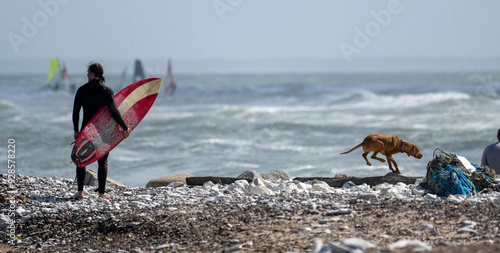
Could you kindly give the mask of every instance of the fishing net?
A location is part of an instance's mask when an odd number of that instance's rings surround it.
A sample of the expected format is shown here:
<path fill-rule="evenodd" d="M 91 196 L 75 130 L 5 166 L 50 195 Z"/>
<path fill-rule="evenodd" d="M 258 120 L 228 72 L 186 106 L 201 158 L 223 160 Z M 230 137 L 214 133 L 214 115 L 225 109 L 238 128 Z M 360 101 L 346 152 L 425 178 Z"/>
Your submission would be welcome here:
<path fill-rule="evenodd" d="M 426 176 L 419 185 L 423 188 L 427 189 L 439 196 L 447 196 L 451 194 L 460 194 L 464 195 L 471 194 L 475 194 L 485 189 L 492 188 L 496 188 L 494 181 L 496 176 L 496 172 L 487 167 L 483 167 L 473 163 L 469 163 L 465 158 L 453 153 L 447 153 L 438 148 L 434 152 L 434 159 L 428 163 Z M 442 153 L 436 156 L 436 151 L 440 151 Z"/>

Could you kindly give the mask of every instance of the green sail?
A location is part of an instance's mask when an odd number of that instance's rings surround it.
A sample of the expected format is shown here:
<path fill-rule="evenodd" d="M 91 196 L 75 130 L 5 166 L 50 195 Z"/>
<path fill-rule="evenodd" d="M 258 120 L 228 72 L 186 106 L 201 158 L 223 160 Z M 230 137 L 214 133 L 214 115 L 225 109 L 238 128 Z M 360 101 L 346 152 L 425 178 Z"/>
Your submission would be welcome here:
<path fill-rule="evenodd" d="M 53 80 L 54 76 L 60 74 L 58 73 L 59 69 L 59 62 L 58 58 L 52 58 L 51 61 L 50 66 L 47 83 L 48 87 L 53 88 L 55 88 L 52 83 L 52 78 Z"/>

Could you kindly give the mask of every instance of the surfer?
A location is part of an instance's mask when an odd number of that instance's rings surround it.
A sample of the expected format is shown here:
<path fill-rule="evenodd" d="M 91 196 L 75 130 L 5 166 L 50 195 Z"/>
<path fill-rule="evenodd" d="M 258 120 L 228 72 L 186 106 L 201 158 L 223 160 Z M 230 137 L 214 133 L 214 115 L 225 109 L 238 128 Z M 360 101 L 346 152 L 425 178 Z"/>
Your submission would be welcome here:
<path fill-rule="evenodd" d="M 109 109 L 114 120 L 122 127 L 125 139 L 129 136 L 130 131 L 120 114 L 115 103 L 113 90 L 109 87 L 105 85 L 104 71 L 102 65 L 96 62 L 92 62 L 89 66 L 87 71 L 88 83 L 85 84 L 78 89 L 75 97 L 73 111 L 74 138 L 77 139 L 80 133 L 78 126 L 80 110 L 83 106 L 83 116 L 81 128 L 85 126 L 98 111 L 102 107 L 106 105 Z M 98 160 L 98 178 L 99 188 L 98 186 L 99 197 L 108 199 L 113 197 L 105 194 L 105 187 L 107 176 L 107 161 L 109 153 Z M 78 192 L 73 196 L 76 198 L 83 198 L 83 193 L 84 181 L 86 173 L 86 167 L 77 167 L 77 176 Z"/>

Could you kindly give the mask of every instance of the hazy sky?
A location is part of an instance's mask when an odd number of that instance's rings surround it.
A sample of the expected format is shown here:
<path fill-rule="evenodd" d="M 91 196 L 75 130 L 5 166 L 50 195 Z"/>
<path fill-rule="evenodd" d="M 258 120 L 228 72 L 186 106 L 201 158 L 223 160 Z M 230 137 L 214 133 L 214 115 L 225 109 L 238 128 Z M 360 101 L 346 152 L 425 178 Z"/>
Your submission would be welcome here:
<path fill-rule="evenodd" d="M 443 0 L 439 1 L 423 0 L 346 0 L 342 1 L 330 0 L 299 1 L 295 0 L 150 0 L 144 1 L 112 0 L 102 1 L 50 0 L 28 1 L 8 0 L 2 1 L 0 29 L 0 63 L 5 66 L 8 61 L 48 59 L 57 56 L 63 59 L 98 60 L 127 60 L 137 58 L 147 59 L 170 58 L 184 60 L 219 59 L 308 59 L 340 60 L 346 64 L 365 58 L 387 58 L 416 57 L 423 58 L 458 57 L 500 57 L 500 1 Z"/>

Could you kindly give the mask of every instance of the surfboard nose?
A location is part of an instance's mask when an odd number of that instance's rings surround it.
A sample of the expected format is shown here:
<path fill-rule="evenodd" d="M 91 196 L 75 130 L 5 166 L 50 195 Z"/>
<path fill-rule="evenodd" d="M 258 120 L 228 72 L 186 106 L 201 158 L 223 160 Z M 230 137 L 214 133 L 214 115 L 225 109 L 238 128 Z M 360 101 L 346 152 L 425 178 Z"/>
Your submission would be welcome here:
<path fill-rule="evenodd" d="M 154 91 L 154 93 L 159 93 L 162 83 L 162 79 L 160 78 L 152 78 L 155 79 L 149 82 L 151 86 L 151 91 Z"/>
<path fill-rule="evenodd" d="M 160 92 L 161 84 L 163 83 L 163 79 L 162 79 L 158 77 L 154 77 L 152 78 L 144 79 L 145 82 L 144 82 L 147 87 L 149 95 L 150 94 L 158 93 Z"/>

